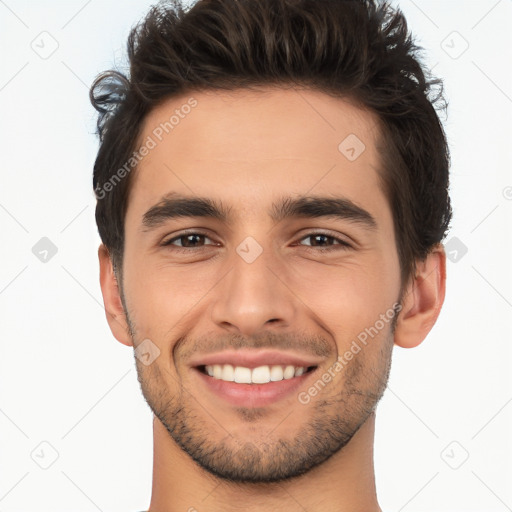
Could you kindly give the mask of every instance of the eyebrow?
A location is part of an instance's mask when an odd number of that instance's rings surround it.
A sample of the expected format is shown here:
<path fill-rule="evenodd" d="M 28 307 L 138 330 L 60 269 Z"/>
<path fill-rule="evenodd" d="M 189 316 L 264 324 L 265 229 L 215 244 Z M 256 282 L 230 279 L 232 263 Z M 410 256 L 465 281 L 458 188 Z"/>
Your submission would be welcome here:
<path fill-rule="evenodd" d="M 347 221 L 358 224 L 369 230 L 377 230 L 377 222 L 371 214 L 347 198 L 341 197 L 317 196 L 303 196 L 296 198 L 284 196 L 277 203 L 273 203 L 268 213 L 271 219 L 276 223 L 289 218 L 330 218 Z M 231 219 L 230 215 L 231 207 L 227 208 L 221 201 L 217 201 L 210 198 L 186 196 L 172 192 L 162 197 L 160 201 L 148 209 L 144 214 L 142 219 L 143 231 L 150 231 L 164 224 L 167 220 L 179 218 L 212 218 L 228 224 Z"/>

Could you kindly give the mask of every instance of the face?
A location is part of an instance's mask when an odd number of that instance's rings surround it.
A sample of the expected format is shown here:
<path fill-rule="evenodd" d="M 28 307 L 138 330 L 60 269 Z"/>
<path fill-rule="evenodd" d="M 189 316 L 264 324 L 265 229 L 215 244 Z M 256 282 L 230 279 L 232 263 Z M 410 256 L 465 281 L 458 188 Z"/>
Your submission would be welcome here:
<path fill-rule="evenodd" d="M 386 387 L 393 344 L 394 305 L 400 300 L 400 271 L 390 207 L 380 186 L 376 118 L 346 101 L 314 91 L 269 89 L 259 91 L 201 92 L 167 100 L 147 116 L 140 139 L 149 149 L 134 174 L 125 223 L 122 296 L 134 346 L 151 344 L 154 360 L 149 364 L 136 358 L 138 375 L 145 399 L 175 442 L 203 468 L 218 476 L 240 482 L 269 482 L 299 476 L 343 449 L 374 410 Z"/>

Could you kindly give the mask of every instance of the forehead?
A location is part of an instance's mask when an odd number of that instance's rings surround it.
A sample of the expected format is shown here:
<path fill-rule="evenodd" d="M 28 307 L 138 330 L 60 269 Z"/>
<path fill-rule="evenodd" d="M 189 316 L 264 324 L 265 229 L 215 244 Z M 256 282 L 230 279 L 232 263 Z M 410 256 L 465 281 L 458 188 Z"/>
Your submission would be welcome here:
<path fill-rule="evenodd" d="M 233 91 L 196 91 L 168 99 L 152 110 L 143 123 L 139 144 L 149 148 L 134 172 L 127 214 L 138 211 L 138 216 L 170 192 L 221 199 L 230 203 L 237 203 L 244 212 L 261 211 L 263 195 L 296 195 L 333 193 L 347 197 L 357 203 L 384 200 L 379 184 L 379 157 L 376 146 L 379 135 L 378 120 L 374 114 L 357 106 L 349 100 L 331 97 L 317 90 L 267 88 L 256 90 L 241 89 Z"/>

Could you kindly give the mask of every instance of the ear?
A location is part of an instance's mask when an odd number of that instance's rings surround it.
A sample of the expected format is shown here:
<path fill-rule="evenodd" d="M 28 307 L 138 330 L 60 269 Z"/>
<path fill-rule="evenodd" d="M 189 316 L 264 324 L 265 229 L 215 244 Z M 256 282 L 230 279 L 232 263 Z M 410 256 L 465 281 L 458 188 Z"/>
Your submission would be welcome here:
<path fill-rule="evenodd" d="M 404 348 L 413 348 L 420 344 L 431 330 L 437 319 L 444 301 L 446 281 L 446 255 L 442 244 L 437 244 L 424 261 L 418 262 L 416 275 L 411 278 L 402 298 L 402 308 L 397 320 L 394 339 L 395 344 Z"/>
<path fill-rule="evenodd" d="M 115 338 L 120 342 L 128 346 L 133 346 L 129 328 L 125 313 L 122 304 L 117 279 L 114 272 L 110 255 L 105 245 L 101 244 L 98 249 L 98 253 L 100 269 L 100 283 L 105 309 L 106 317 L 110 328 Z"/>

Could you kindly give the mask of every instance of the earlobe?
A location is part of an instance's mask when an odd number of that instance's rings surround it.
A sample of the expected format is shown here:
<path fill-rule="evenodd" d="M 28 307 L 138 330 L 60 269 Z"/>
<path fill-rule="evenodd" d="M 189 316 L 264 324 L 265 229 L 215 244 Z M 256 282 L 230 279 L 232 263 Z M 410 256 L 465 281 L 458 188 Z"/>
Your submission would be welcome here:
<path fill-rule="evenodd" d="M 412 277 L 402 299 L 402 309 L 397 321 L 393 343 L 404 348 L 412 348 L 418 346 L 426 337 L 437 320 L 444 301 L 446 282 L 446 255 L 442 244 L 437 244 L 423 261 L 418 262 L 416 275 Z"/>
<path fill-rule="evenodd" d="M 128 346 L 133 346 L 128 324 L 122 303 L 118 285 L 109 252 L 105 245 L 101 244 L 98 250 L 98 254 L 100 270 L 100 283 L 104 304 L 107 321 L 114 337 L 120 342 Z"/>

